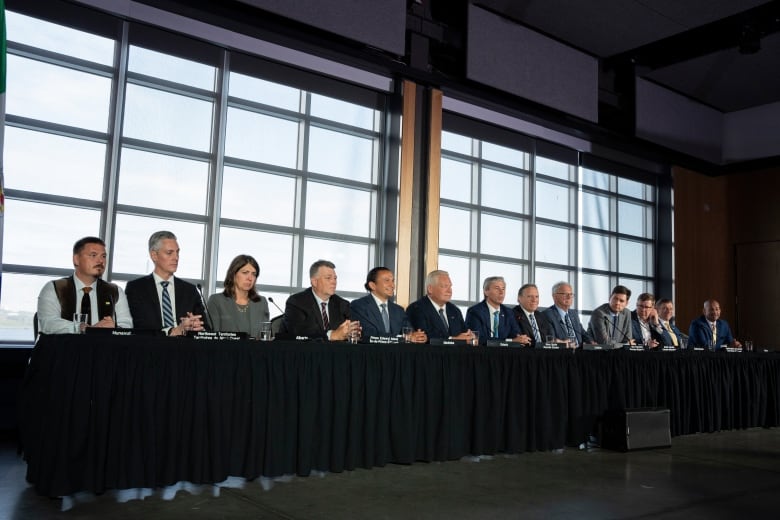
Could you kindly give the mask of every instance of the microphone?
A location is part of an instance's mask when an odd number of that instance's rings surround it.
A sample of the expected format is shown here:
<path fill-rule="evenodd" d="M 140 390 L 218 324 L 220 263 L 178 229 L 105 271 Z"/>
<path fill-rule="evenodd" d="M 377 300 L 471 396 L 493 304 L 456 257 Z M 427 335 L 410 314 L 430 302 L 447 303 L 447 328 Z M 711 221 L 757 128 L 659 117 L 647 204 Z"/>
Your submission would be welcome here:
<path fill-rule="evenodd" d="M 612 339 L 616 330 L 621 334 L 622 338 L 619 343 L 630 343 L 629 339 L 625 332 L 621 330 L 618 330 L 615 322 L 611 322 L 607 316 L 603 316 L 608 330 L 610 322 L 612 326 L 612 331 L 609 335 L 608 341 Z"/>
<path fill-rule="evenodd" d="M 202 287 L 200 283 L 196 285 L 200 298 L 200 300 L 204 310 L 203 317 L 204 315 L 206 325 L 210 331 L 213 331 L 213 327 L 204 297 L 202 291 Z"/>
<path fill-rule="evenodd" d="M 279 310 L 281 314 L 284 314 L 284 312 L 275 302 L 272 297 L 269 296 L 265 298 L 270 302 Z"/>

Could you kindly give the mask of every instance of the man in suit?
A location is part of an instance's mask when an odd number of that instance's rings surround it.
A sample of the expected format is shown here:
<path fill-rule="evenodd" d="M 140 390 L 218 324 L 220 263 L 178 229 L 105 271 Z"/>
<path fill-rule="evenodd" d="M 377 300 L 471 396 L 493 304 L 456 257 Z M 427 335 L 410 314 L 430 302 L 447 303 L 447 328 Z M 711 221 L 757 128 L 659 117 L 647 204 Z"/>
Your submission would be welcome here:
<path fill-rule="evenodd" d="M 195 285 L 173 276 L 178 267 L 180 249 L 175 235 L 169 231 L 159 231 L 152 234 L 149 239 L 149 255 L 155 267 L 151 274 L 129 281 L 126 286 L 126 292 L 135 327 L 140 329 L 159 330 L 170 336 L 179 336 L 191 331 L 204 331 L 203 314 L 205 309 Z"/>
<path fill-rule="evenodd" d="M 367 341 L 372 337 L 391 337 L 401 335 L 403 327 L 411 327 L 403 307 L 391 301 L 395 293 L 394 277 L 392 271 L 385 267 L 375 267 L 369 271 L 365 285 L 370 294 L 350 302 L 351 319 L 360 322 L 363 340 Z M 423 343 L 427 342 L 427 336 L 423 330 L 412 331 L 410 339 L 415 343 Z"/>
<path fill-rule="evenodd" d="M 495 276 L 484 279 L 483 288 L 484 299 L 479 303 L 467 309 L 465 324 L 469 329 L 478 333 L 480 343 L 485 344 L 488 339 L 507 340 L 524 344 L 530 343 L 530 337 L 521 334 L 511 308 L 503 304 L 506 288 L 504 277 Z"/>
<path fill-rule="evenodd" d="M 653 294 L 649 293 L 641 293 L 637 298 L 636 309 L 631 313 L 632 319 L 632 335 L 636 344 L 645 345 L 651 348 L 656 348 L 664 345 L 663 330 L 661 326 L 655 306 L 655 298 Z"/>
<path fill-rule="evenodd" d="M 543 313 L 538 310 L 539 304 L 539 294 L 537 286 L 529 283 L 524 285 L 519 289 L 517 298 L 518 304 L 513 310 L 521 334 L 527 336 L 531 341 L 528 343 L 537 345 L 542 344 L 546 341 L 546 336 L 555 336 L 555 332 L 553 328 L 549 323 Z"/>
<path fill-rule="evenodd" d="M 84 237 L 76 242 L 73 247 L 73 258 L 74 272 L 72 276 L 46 283 L 39 294 L 37 310 L 40 332 L 46 334 L 75 333 L 73 313 L 88 314 L 87 326 L 92 327 L 111 328 L 118 327 L 132 328 L 133 323 L 125 293 L 115 284 L 103 281 L 101 277 L 105 271 L 107 256 L 104 240 L 96 237 Z"/>
<path fill-rule="evenodd" d="M 447 339 L 464 340 L 468 342 L 473 341 L 473 334 L 466 327 L 460 309 L 450 302 L 452 295 L 452 283 L 449 275 L 446 271 L 436 270 L 428 274 L 426 281 L 426 295 L 409 305 L 407 309 L 407 315 L 413 328 L 425 331 L 429 339 Z"/>
<path fill-rule="evenodd" d="M 659 323 L 662 328 L 663 345 L 669 345 L 678 348 L 682 348 L 687 341 L 688 337 L 679 330 L 674 322 L 674 309 L 673 302 L 667 298 L 661 298 L 656 303 L 656 309 L 659 319 Z"/>
<path fill-rule="evenodd" d="M 285 316 L 288 333 L 296 337 L 303 337 L 311 339 L 325 339 L 331 341 L 344 341 L 347 337 L 351 321 L 349 302 L 335 294 L 337 285 L 337 277 L 334 264 L 326 260 L 318 260 L 310 266 L 310 277 L 311 287 L 301 292 L 291 295 L 287 300 L 285 310 Z"/>
<path fill-rule="evenodd" d="M 728 323 L 724 320 L 719 319 L 721 313 L 719 301 L 711 299 L 704 302 L 703 311 L 703 315 L 692 321 L 689 330 L 689 346 L 706 347 L 712 350 L 719 350 L 722 346 L 727 345 L 731 347 L 741 347 L 741 343 L 734 337 Z"/>
<path fill-rule="evenodd" d="M 585 343 L 592 343 L 593 339 L 589 332 L 582 326 L 578 314 L 571 306 L 573 302 L 574 296 L 573 288 L 569 283 L 562 281 L 553 285 L 552 294 L 554 305 L 546 309 L 543 314 L 554 330 L 554 334 L 558 341 L 568 342 L 571 348 L 575 348 Z"/>
<path fill-rule="evenodd" d="M 631 312 L 627 307 L 631 294 L 631 290 L 622 285 L 617 285 L 612 290 L 609 301 L 593 310 L 590 319 L 588 331 L 597 343 L 615 346 L 627 343 L 634 344 L 633 337 Z"/>

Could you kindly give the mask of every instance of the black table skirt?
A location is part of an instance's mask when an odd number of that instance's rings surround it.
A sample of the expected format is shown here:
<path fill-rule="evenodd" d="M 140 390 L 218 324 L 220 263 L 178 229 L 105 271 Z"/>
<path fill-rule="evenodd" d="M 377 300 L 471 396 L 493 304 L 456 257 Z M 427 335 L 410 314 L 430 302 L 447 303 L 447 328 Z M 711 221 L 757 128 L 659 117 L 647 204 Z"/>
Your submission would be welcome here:
<path fill-rule="evenodd" d="M 252 478 L 289 474 L 308 475 L 313 469 L 332 472 L 419 461 L 453 460 L 469 454 L 516 453 L 578 445 L 595 427 L 596 419 L 609 409 L 669 407 L 672 435 L 760 426 L 777 427 L 780 415 L 780 357 L 773 354 L 715 354 L 695 352 L 662 353 L 543 351 L 514 348 L 482 348 L 412 345 L 357 345 L 317 343 L 194 340 L 181 338 L 119 337 L 60 335 L 41 337 L 33 352 L 20 401 L 20 429 L 28 467 L 27 477 L 41 495 L 62 496 L 81 491 L 167 486 L 176 482 L 217 483 L 229 476 Z"/>

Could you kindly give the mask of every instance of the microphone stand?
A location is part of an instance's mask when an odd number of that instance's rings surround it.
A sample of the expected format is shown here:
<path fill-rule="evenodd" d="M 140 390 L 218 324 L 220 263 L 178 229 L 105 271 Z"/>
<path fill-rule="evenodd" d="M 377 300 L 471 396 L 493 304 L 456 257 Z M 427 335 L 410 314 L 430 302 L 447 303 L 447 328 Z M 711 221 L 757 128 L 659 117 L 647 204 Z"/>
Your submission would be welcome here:
<path fill-rule="evenodd" d="M 209 330 L 213 332 L 213 327 L 208 310 L 206 302 L 203 295 L 202 288 L 201 284 L 199 282 L 196 286 L 200 297 L 200 300 L 204 310 L 204 314 L 205 322 Z"/>

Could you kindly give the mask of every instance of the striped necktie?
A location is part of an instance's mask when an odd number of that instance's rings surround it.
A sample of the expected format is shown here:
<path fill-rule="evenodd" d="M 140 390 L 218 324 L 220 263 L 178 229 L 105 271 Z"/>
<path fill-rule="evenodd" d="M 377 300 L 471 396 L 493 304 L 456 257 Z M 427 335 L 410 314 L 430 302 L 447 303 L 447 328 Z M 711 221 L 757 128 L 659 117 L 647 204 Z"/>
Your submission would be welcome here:
<path fill-rule="evenodd" d="M 499 337 L 499 311 L 494 311 L 493 314 L 493 320 L 492 335 L 495 339 Z"/>
<path fill-rule="evenodd" d="M 537 343 L 541 342 L 541 338 L 537 323 L 535 319 L 535 317 L 533 313 L 529 313 L 528 316 L 529 321 L 531 324 L 533 330 L 534 338 Z"/>
<path fill-rule="evenodd" d="M 172 303 L 168 289 L 169 281 L 161 281 L 162 289 L 162 299 L 163 317 L 163 321 L 164 327 L 174 327 L 175 323 L 173 317 Z"/>
<path fill-rule="evenodd" d="M 328 331 L 330 326 L 327 311 L 327 303 L 325 302 L 321 302 L 321 306 L 322 318 L 324 329 L 326 331 Z"/>

